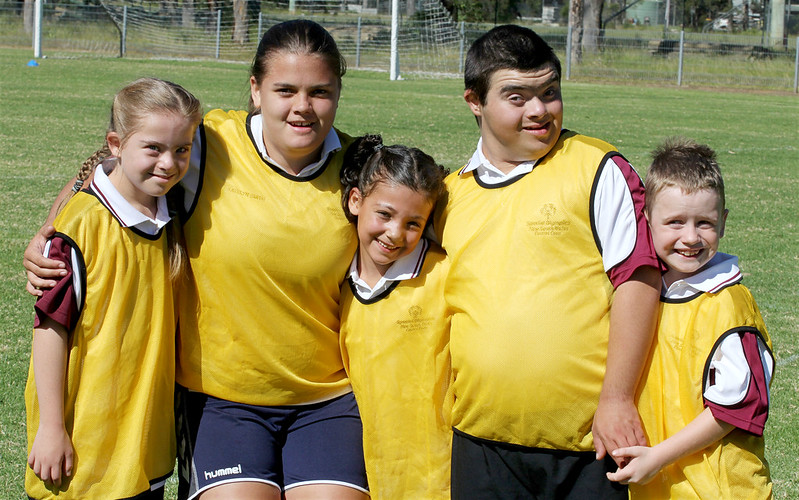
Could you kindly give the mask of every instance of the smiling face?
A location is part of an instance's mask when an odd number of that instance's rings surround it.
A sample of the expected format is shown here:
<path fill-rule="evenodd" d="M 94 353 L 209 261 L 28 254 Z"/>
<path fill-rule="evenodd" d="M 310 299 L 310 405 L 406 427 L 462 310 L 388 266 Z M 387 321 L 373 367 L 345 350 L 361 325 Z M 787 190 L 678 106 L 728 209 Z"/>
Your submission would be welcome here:
<path fill-rule="evenodd" d="M 156 197 L 163 195 L 181 179 L 188 169 L 193 136 L 197 125 L 190 120 L 174 113 L 167 112 L 145 115 L 137 129 L 122 141 L 117 132 L 108 132 L 107 139 L 111 153 L 118 158 L 118 163 L 109 176 L 111 182 L 125 199 L 141 212 L 153 218 L 155 214 L 156 204 Z"/>
<path fill-rule="evenodd" d="M 297 174 L 305 167 L 319 159 L 323 142 L 333 125 L 340 94 L 340 81 L 322 56 L 310 54 L 296 54 L 278 50 L 269 59 L 265 76 L 259 83 L 254 76 L 250 78 L 252 100 L 255 107 L 260 109 L 263 120 L 263 137 L 269 156 L 292 173 Z"/>
<path fill-rule="evenodd" d="M 507 173 L 520 163 L 539 159 L 550 151 L 559 138 L 563 120 L 563 107 L 558 72 L 550 65 L 546 65 L 540 69 L 529 71 L 506 69 L 496 71 L 491 77 L 489 89 L 483 104 L 473 90 L 466 90 L 464 97 L 474 115 L 478 117 L 481 132 L 483 153 L 494 166 Z"/>
<path fill-rule="evenodd" d="M 719 240 L 723 235 L 727 212 L 723 209 L 721 199 L 715 191 L 706 189 L 687 194 L 679 187 L 669 185 L 656 194 L 651 204 L 651 210 L 647 213 L 656 253 L 669 269 L 664 275 L 667 286 L 696 273 L 708 263 L 718 250 Z"/>
<path fill-rule="evenodd" d="M 379 280 L 396 260 L 411 253 L 419 242 L 432 209 L 433 202 L 428 195 L 395 183 L 377 182 L 365 198 L 357 187 L 351 190 L 348 202 L 350 213 L 357 217 L 357 230 L 359 241 L 358 271 L 361 278 L 372 286 Z"/>

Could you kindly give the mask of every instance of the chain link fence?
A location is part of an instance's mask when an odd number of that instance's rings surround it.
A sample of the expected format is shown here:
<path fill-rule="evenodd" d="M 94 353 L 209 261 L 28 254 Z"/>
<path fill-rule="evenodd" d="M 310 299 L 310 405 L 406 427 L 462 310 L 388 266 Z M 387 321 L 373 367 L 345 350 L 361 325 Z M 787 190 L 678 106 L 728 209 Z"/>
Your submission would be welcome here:
<path fill-rule="evenodd" d="M 209 10 L 206 4 L 187 15 L 184 8 L 164 9 L 165 3 L 132 2 L 87 6 L 48 3 L 43 6 L 41 45 L 42 55 L 49 57 L 109 57 L 207 59 L 250 62 L 261 33 L 274 24 L 300 16 L 317 21 L 332 33 L 351 68 L 389 72 L 391 36 L 390 17 L 380 13 L 380 5 L 373 9 L 338 1 L 315 0 L 325 7 L 291 13 L 288 5 L 276 5 L 273 9 L 248 13 L 242 37 L 241 20 L 236 26 L 231 7 Z M 591 51 L 570 46 L 573 35 L 567 27 L 537 24 L 530 26 L 553 46 L 564 64 L 564 78 L 574 81 L 606 81 L 650 83 L 664 85 L 796 91 L 799 74 L 799 55 L 795 37 L 776 47 L 768 46 L 763 36 L 736 34 L 694 33 L 637 27 L 581 33 L 582 38 L 593 34 L 598 42 Z M 470 43 L 494 25 L 487 24 L 454 23 L 436 0 L 416 0 L 414 15 L 404 15 L 399 24 L 398 43 L 399 72 L 402 78 L 457 77 L 462 74 L 464 57 Z M 33 31 L 19 3 L 0 3 L 0 46 L 33 47 Z M 294 9 L 305 5 L 299 0 Z M 239 39 L 234 41 L 234 28 Z"/>

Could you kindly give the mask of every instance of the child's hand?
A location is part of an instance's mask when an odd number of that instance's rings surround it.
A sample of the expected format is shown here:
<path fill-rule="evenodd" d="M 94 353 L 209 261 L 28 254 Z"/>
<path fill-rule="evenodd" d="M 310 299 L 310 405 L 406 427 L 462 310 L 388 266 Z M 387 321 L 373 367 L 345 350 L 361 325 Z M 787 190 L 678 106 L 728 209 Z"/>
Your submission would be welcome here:
<path fill-rule="evenodd" d="M 642 446 L 632 446 L 634 447 L 620 448 L 610 453 L 617 462 L 627 463 L 622 467 L 618 468 L 615 473 L 609 472 L 606 474 L 609 480 L 619 482 L 623 484 L 633 483 L 638 484 L 645 484 L 652 480 L 655 475 L 660 471 L 663 466 L 659 460 L 656 452 L 653 452 L 653 448 Z"/>
<path fill-rule="evenodd" d="M 40 426 L 35 437 L 28 460 L 28 464 L 37 476 L 46 483 L 50 483 L 55 486 L 61 486 L 62 480 L 72 476 L 73 460 L 73 449 L 70 438 L 63 428 L 52 429 Z"/>
<path fill-rule="evenodd" d="M 51 225 L 42 227 L 33 238 L 24 252 L 23 263 L 28 280 L 26 288 L 31 295 L 38 296 L 42 295 L 41 288 L 51 288 L 55 286 L 58 279 L 66 274 L 63 263 L 57 260 L 50 259 L 43 256 L 44 249 L 48 238 L 52 237 L 55 233 L 55 228 Z"/>

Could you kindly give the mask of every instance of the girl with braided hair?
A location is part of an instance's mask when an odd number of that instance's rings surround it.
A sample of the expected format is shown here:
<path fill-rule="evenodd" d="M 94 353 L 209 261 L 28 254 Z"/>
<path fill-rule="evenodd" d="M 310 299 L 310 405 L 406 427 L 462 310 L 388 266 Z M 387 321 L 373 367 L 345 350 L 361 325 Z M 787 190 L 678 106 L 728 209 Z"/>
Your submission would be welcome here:
<path fill-rule="evenodd" d="M 184 259 L 176 224 L 171 223 L 165 195 L 182 177 L 188 168 L 193 136 L 203 114 L 199 100 L 177 84 L 147 77 L 125 86 L 114 98 L 105 146 L 83 164 L 72 196 L 60 209 L 54 223 L 57 232 L 46 244 L 45 255 L 63 263 L 68 273 L 54 288 L 45 290 L 36 302 L 32 352 L 26 395 L 29 458 L 25 481 L 28 497 L 36 499 L 163 498 L 164 482 L 173 470 L 176 448 L 173 414 L 176 322 L 173 286 L 181 278 Z M 79 189 L 98 163 L 93 179 L 85 190 Z"/>

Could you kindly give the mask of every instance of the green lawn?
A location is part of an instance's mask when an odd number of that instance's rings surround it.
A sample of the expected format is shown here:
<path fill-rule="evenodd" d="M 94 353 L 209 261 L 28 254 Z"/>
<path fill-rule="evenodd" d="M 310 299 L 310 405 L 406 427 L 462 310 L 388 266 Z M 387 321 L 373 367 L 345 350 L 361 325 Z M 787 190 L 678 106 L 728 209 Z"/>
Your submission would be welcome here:
<path fill-rule="evenodd" d="M 771 94 L 569 83 L 564 83 L 565 127 L 612 142 L 644 175 L 649 159 L 648 152 L 668 135 L 682 134 L 710 144 L 717 151 L 726 179 L 730 214 L 721 250 L 739 255 L 747 283 L 758 301 L 774 342 L 777 367 L 772 389 L 772 407 L 766 433 L 767 455 L 771 465 L 777 498 L 799 498 L 799 466 L 795 451 L 799 442 L 799 322 L 795 305 L 799 302 L 799 241 L 796 218 L 799 193 L 799 98 L 794 94 Z M 33 299 L 25 293 L 20 259 L 25 246 L 44 218 L 54 196 L 88 155 L 102 144 L 111 96 L 125 83 L 140 76 L 155 76 L 179 82 L 197 95 L 208 108 L 246 108 L 248 67 L 241 64 L 115 59 L 42 59 L 38 68 L 26 67 L 31 50 L 0 49 L 0 290 L 0 478 L 0 498 L 23 499 L 22 480 L 26 457 L 23 393 L 28 364 Z M 404 143 L 422 148 L 453 170 L 470 157 L 478 137 L 477 126 L 462 99 L 461 80 L 420 80 L 389 82 L 386 74 L 351 71 L 346 77 L 336 126 L 349 133 L 382 132 L 387 143 Z"/>

